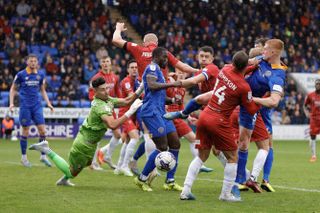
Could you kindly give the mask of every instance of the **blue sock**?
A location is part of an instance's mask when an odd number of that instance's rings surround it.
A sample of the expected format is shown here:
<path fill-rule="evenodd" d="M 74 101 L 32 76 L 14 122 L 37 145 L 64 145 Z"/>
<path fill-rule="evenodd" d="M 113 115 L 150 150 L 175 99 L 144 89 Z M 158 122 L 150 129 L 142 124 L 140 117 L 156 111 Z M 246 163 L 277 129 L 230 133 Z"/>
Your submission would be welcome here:
<path fill-rule="evenodd" d="M 27 145 L 28 145 L 27 141 L 27 137 L 23 136 L 21 136 L 20 139 L 20 146 L 22 155 L 25 155 L 26 153 Z"/>
<path fill-rule="evenodd" d="M 45 140 L 46 140 L 46 136 L 44 135 L 40 135 L 39 140 L 39 142 L 41 142 Z M 45 155 L 45 153 L 41 152 L 41 155 Z"/>
<path fill-rule="evenodd" d="M 270 148 L 268 154 L 264 165 L 264 169 L 263 180 L 267 181 L 268 183 L 269 181 L 269 177 L 271 172 L 273 161 L 273 148 Z"/>
<path fill-rule="evenodd" d="M 245 182 L 246 182 L 246 173 L 245 168 L 246 170 L 246 165 L 248 157 L 248 150 L 243 151 L 239 150 L 238 153 L 239 158 L 238 160 L 237 175 L 236 179 L 236 183 L 240 183 L 241 184 Z"/>
<path fill-rule="evenodd" d="M 170 182 L 174 181 L 174 176 L 176 172 L 178 164 L 178 162 L 179 150 L 171 149 L 169 149 L 169 153 L 170 151 L 174 156 L 176 160 L 176 164 L 174 168 L 171 171 L 167 172 L 167 175 L 166 182 Z"/>
<path fill-rule="evenodd" d="M 196 111 L 202 107 L 203 106 L 199 104 L 193 99 L 191 99 L 187 104 L 185 107 L 185 109 L 181 112 L 185 115 L 188 115 L 195 111 Z"/>
<path fill-rule="evenodd" d="M 141 143 L 140 144 L 133 157 L 133 159 L 137 161 L 145 152 L 145 143 L 144 141 Z"/>
<path fill-rule="evenodd" d="M 141 174 L 145 176 L 148 176 L 150 172 L 152 172 L 155 167 L 155 160 L 156 156 L 161 152 L 157 149 L 153 151 L 150 155 Z"/>

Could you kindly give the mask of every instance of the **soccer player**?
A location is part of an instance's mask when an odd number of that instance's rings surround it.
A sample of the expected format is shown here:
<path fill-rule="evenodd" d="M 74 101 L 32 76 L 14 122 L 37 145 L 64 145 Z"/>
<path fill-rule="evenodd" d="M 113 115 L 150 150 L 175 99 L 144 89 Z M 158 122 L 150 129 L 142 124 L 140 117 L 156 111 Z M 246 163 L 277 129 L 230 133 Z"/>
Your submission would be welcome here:
<path fill-rule="evenodd" d="M 178 119 L 174 119 L 173 122 L 177 131 L 179 138 L 183 137 L 188 140 L 190 146 L 190 150 L 194 158 L 198 156 L 198 150 L 195 148 L 196 138 L 195 134 L 190 127 L 183 119 L 179 118 Z M 168 88 L 166 92 L 167 92 L 167 97 L 174 99 L 172 100 L 173 104 L 170 104 L 166 105 L 166 111 L 169 112 L 173 112 L 182 110 L 184 107 L 183 102 L 186 90 L 185 88 L 180 88 L 175 87 L 173 88 Z M 177 68 L 175 73 L 176 80 L 184 80 L 185 78 L 185 73 L 184 73 L 179 70 Z M 203 165 L 200 170 L 200 172 L 211 172 L 214 170 Z M 174 82 L 174 79 L 170 77 L 171 82 Z"/>
<path fill-rule="evenodd" d="M 310 118 L 310 139 L 309 144 L 311 149 L 311 153 L 312 155 L 310 159 L 310 162 L 315 162 L 317 158 L 316 155 L 316 135 L 320 133 L 320 79 L 315 80 L 315 91 L 308 94 L 304 104 L 305 113 L 308 118 Z"/>
<path fill-rule="evenodd" d="M 180 200 L 194 200 L 195 198 L 191 191 L 192 185 L 199 171 L 202 164 L 208 159 L 213 145 L 219 150 L 223 152 L 227 159 L 226 165 L 224 169 L 224 179 L 221 193 L 219 199 L 225 201 L 234 202 L 241 201 L 241 197 L 235 197 L 230 193 L 235 181 L 237 168 L 237 154 L 238 144 L 237 146 L 235 135 L 230 133 L 231 126 L 230 119 L 231 114 L 237 105 L 241 105 L 245 107 L 250 114 L 254 114 L 258 109 L 258 107 L 252 100 L 251 90 L 247 82 L 245 81 L 244 76 L 248 62 L 248 56 L 244 51 L 239 51 L 233 56 L 232 65 L 226 65 L 218 74 L 212 94 L 211 100 L 204 110 L 200 115 L 197 127 L 197 138 L 200 139 L 200 143 L 197 147 L 199 150 L 199 157 L 195 158 L 190 164 L 184 184 L 183 190 L 180 196 Z"/>
<path fill-rule="evenodd" d="M 141 100 L 138 99 L 134 102 L 133 102 L 139 95 L 133 95 L 124 99 L 120 98 L 113 98 L 107 94 L 109 94 L 109 88 L 104 78 L 98 77 L 92 81 L 92 87 L 95 91 L 95 95 L 91 104 L 91 108 L 88 116 L 80 128 L 69 153 L 69 164 L 61 157 L 48 147 L 50 146 L 46 140 L 39 143 L 31 145 L 28 149 L 32 150 L 36 150 L 47 154 L 57 167 L 57 168 L 63 172 L 64 176 L 57 181 L 56 185 L 69 186 L 74 186 L 69 179 L 76 177 L 82 170 L 84 168 L 91 165 L 95 151 L 97 147 L 97 143 L 103 138 L 108 128 L 112 129 L 116 129 L 123 123 L 129 119 L 142 104 Z M 120 106 L 131 105 L 129 110 L 124 115 L 117 119 L 114 118 L 113 113 L 114 106 Z"/>
<path fill-rule="evenodd" d="M 285 73 L 286 67 L 282 65 L 280 60 L 281 54 L 284 48 L 284 45 L 282 41 L 278 39 L 270 39 L 265 44 L 261 61 L 257 70 L 252 72 L 250 76 L 246 79 L 252 90 L 252 95 L 255 97 L 263 97 L 267 92 L 271 92 L 270 97 L 261 99 L 257 98 L 259 104 L 269 108 L 273 108 L 277 106 L 283 95 L 283 89 L 285 81 Z M 255 117 L 246 112 L 246 108 L 240 107 L 240 123 L 239 156 L 237 175 L 237 180 L 240 185 L 244 179 L 240 177 L 245 177 L 245 171 L 248 154 L 248 148 L 255 122 Z M 259 150 L 254 161 L 254 171 L 261 171 L 265 163 L 269 150 L 269 141 L 266 141 Z M 256 192 L 261 192 L 261 190 L 257 183 L 258 172 L 256 172 L 251 174 L 250 178 L 245 184 Z M 259 110 L 267 128 L 272 129 L 272 124 L 266 122 L 270 121 L 269 117 L 270 115 L 269 110 Z"/>
<path fill-rule="evenodd" d="M 160 68 L 165 68 L 168 62 L 168 54 L 166 49 L 158 47 L 152 51 L 152 63 L 148 65 L 143 75 L 143 79 L 145 95 L 141 109 L 141 116 L 143 124 L 149 131 L 156 146 L 156 148 L 149 156 L 145 166 L 140 176 L 134 179 L 135 184 L 139 186 L 144 191 L 152 191 L 152 188 L 147 183 L 148 176 L 155 168 L 155 159 L 158 154 L 163 151 L 167 151 L 168 147 L 170 152 L 174 155 L 177 162 L 178 162 L 178 157 L 180 146 L 180 142 L 176 130 L 172 121 L 168 121 L 163 118 L 162 117 L 165 112 L 166 88 L 176 86 L 180 86 L 180 81 L 165 83 L 166 81 Z M 167 173 L 166 181 L 163 189 L 181 191 L 182 188 L 175 182 L 174 175 L 176 171 L 178 163 L 172 170 Z"/>
<path fill-rule="evenodd" d="M 104 78 L 109 89 L 109 96 L 114 97 L 121 97 L 121 94 L 119 84 L 119 77 L 115 74 L 112 71 L 112 64 L 110 56 L 104 55 L 99 60 L 101 68 L 98 73 L 93 76 L 91 80 L 92 81 L 97 78 L 99 77 L 103 77 Z M 97 149 L 91 168 L 97 170 L 102 170 L 97 162 L 97 157 L 99 154 L 100 162 L 99 160 L 100 163 L 104 162 L 108 164 L 110 168 L 115 169 L 116 167 L 112 162 L 112 155 L 117 145 L 121 144 L 121 136 L 120 129 L 114 129 L 113 131 L 113 135 L 108 144 L 100 149 L 101 150 Z M 89 100 L 93 100 L 95 90 L 91 87 L 89 89 Z M 117 113 L 113 112 L 114 117 L 116 118 L 116 114 Z"/>
<path fill-rule="evenodd" d="M 30 54 L 27 58 L 27 66 L 23 71 L 18 72 L 11 87 L 10 92 L 10 104 L 9 108 L 12 113 L 14 109 L 14 98 L 18 89 L 19 91 L 20 105 L 19 118 L 20 124 L 22 127 L 22 135 L 20 138 L 20 146 L 22 155 L 21 162 L 23 166 L 28 167 L 32 166 L 28 160 L 26 151 L 27 147 L 27 140 L 29 133 L 29 128 L 33 121 L 37 127 L 39 134 L 39 142 L 40 142 L 46 139 L 45 122 L 43 114 L 43 110 L 41 101 L 41 97 L 39 91 L 44 99 L 48 107 L 53 111 L 54 109 L 50 102 L 45 89 L 45 73 L 38 71 L 38 60 L 36 55 Z M 47 160 L 46 156 L 43 152 L 39 160 L 47 166 L 51 168 L 51 163 Z"/>
<path fill-rule="evenodd" d="M 122 131 L 125 136 L 129 136 L 130 141 L 123 142 L 118 162 L 117 167 L 114 171 L 115 175 L 123 174 L 126 176 L 133 176 L 133 174 L 129 169 L 128 165 L 134 153 L 135 147 L 139 140 L 139 131 L 136 124 L 136 118 L 132 117 L 122 124 Z M 138 72 L 137 63 L 135 60 L 130 60 L 127 65 L 128 76 L 122 80 L 120 84 L 121 92 L 123 98 L 130 96 L 134 93 L 135 81 L 138 76 Z M 130 108 L 127 106 L 125 107 L 121 107 L 119 111 L 119 116 L 122 116 Z"/>
<path fill-rule="evenodd" d="M 158 37 L 153 33 L 149 33 L 143 36 L 143 44 L 141 45 L 127 41 L 122 38 L 121 33 L 122 32 L 126 31 L 126 27 L 125 27 L 124 23 L 117 22 L 116 26 L 116 30 L 114 32 L 113 36 L 112 43 L 116 46 L 123 49 L 131 54 L 137 62 L 138 66 L 139 79 L 141 79 L 144 71 L 149 64 L 151 63 L 152 59 L 152 52 L 158 45 Z M 193 68 L 186 64 L 180 61 L 176 58 L 167 50 L 168 58 L 168 64 L 174 67 L 179 69 L 184 72 L 193 73 L 197 72 L 198 70 Z M 155 147 L 154 143 L 149 136 L 148 132 L 144 130 L 144 134 L 143 135 L 145 143 L 145 147 L 146 155 L 149 156 L 152 151 L 153 151 Z M 165 77 L 167 78 L 168 68 L 167 66 L 161 69 Z M 136 153 L 141 153 L 137 157 L 144 153 L 140 145 Z M 137 119 L 140 123 L 141 119 L 140 118 L 140 113 L 138 110 L 137 115 Z M 136 161 L 132 164 L 136 166 Z"/>
<path fill-rule="evenodd" d="M 215 84 L 216 77 L 218 76 L 219 70 L 217 66 L 213 63 L 214 57 L 214 53 L 212 48 L 208 46 L 204 46 L 199 49 L 198 54 L 198 61 L 200 65 L 201 69 L 195 76 L 181 81 L 183 87 L 189 87 L 198 84 L 201 92 L 203 94 L 212 90 Z M 187 118 L 190 113 L 196 108 L 197 110 L 200 109 L 201 105 L 197 104 L 193 98 L 186 107 L 186 112 L 185 110 L 176 112 L 169 112 L 164 115 L 164 118 L 171 120 L 179 118 L 183 118 L 183 119 Z M 222 152 L 220 152 L 212 146 L 214 155 L 218 158 L 222 165 L 225 165 L 226 159 Z M 200 171 L 205 171 L 208 169 L 204 166 Z"/>

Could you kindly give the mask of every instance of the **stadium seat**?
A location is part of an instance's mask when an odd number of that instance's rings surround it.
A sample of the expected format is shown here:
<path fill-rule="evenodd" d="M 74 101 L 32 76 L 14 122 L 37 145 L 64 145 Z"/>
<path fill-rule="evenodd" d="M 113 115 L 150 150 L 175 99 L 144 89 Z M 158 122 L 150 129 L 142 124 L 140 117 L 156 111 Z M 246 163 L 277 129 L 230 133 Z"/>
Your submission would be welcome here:
<path fill-rule="evenodd" d="M 3 51 L 1 51 L 0 54 L 0 58 L 5 59 L 7 59 L 7 54 Z"/>
<path fill-rule="evenodd" d="M 37 54 L 35 53 L 40 53 L 41 51 L 40 47 L 37 45 L 32 45 L 30 46 L 31 52 Z"/>
<path fill-rule="evenodd" d="M 81 107 L 84 108 L 90 108 L 91 104 L 91 102 L 89 101 L 83 100 L 85 101 L 81 101 Z"/>
<path fill-rule="evenodd" d="M 68 101 L 66 100 L 62 100 L 61 103 L 62 107 L 63 105 L 64 107 L 68 105 Z"/>
<path fill-rule="evenodd" d="M 76 101 L 72 101 L 72 105 L 77 108 L 80 108 L 80 101 L 78 100 Z"/>
<path fill-rule="evenodd" d="M 47 93 L 49 100 L 53 100 L 54 98 L 54 93 L 52 92 L 47 92 Z"/>
<path fill-rule="evenodd" d="M 3 64 L 5 64 L 7 66 L 9 64 L 9 60 L 5 59 L 2 60 Z M 0 56 L 0 58 L 1 58 L 1 57 Z"/>
<path fill-rule="evenodd" d="M 0 107 L 5 107 L 5 100 L 1 99 L 0 102 Z"/>
<path fill-rule="evenodd" d="M 80 117 L 78 119 L 78 124 L 81 125 L 85 119 L 86 118 Z"/>
<path fill-rule="evenodd" d="M 2 91 L 0 97 L 1 95 L 1 100 L 8 99 L 9 97 L 9 91 Z"/>

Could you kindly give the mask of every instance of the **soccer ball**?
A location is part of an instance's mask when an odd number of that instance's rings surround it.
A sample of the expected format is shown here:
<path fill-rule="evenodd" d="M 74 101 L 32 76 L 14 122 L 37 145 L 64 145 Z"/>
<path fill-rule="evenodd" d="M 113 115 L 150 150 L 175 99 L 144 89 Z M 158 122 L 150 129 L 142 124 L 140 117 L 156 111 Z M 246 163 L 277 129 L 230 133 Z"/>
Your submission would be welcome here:
<path fill-rule="evenodd" d="M 158 169 L 162 171 L 168 172 L 174 168 L 176 164 L 176 160 L 174 156 L 171 152 L 165 151 L 164 152 L 160 152 L 156 157 L 155 160 L 155 164 L 157 168 Z"/>

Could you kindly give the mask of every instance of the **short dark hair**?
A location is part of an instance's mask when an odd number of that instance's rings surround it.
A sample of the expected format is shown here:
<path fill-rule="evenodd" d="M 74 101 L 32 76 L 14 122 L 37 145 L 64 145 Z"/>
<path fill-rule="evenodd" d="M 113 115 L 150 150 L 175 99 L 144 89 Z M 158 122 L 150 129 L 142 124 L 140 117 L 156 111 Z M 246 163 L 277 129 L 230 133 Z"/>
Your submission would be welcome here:
<path fill-rule="evenodd" d="M 92 81 L 92 87 L 95 88 L 99 87 L 99 86 L 104 84 L 105 82 L 104 78 L 102 77 L 98 77 L 98 78 Z"/>
<path fill-rule="evenodd" d="M 152 59 L 157 58 L 159 58 L 162 54 L 166 54 L 167 52 L 168 51 L 164 48 L 162 47 L 158 47 L 154 49 L 152 53 Z"/>
<path fill-rule="evenodd" d="M 264 37 L 263 38 L 259 38 L 255 40 L 254 44 L 262 44 L 263 47 L 268 39 L 269 40 L 268 38 Z"/>
<path fill-rule="evenodd" d="M 138 62 L 134 59 L 132 59 L 128 61 L 127 63 L 127 67 L 128 69 L 131 63 L 136 63 Z"/>
<path fill-rule="evenodd" d="M 199 49 L 199 53 L 200 51 L 207 52 L 208 52 L 213 55 L 214 53 L 214 51 L 212 47 L 208 46 L 204 46 L 200 48 Z"/>
<path fill-rule="evenodd" d="M 33 54 L 29 54 L 27 57 L 27 61 L 29 58 L 37 58 L 38 59 L 37 55 Z"/>
<path fill-rule="evenodd" d="M 240 71 L 241 71 L 246 67 L 248 63 L 249 57 L 244 51 L 239 51 L 234 54 L 232 59 L 232 63 L 236 68 L 237 69 Z"/>

